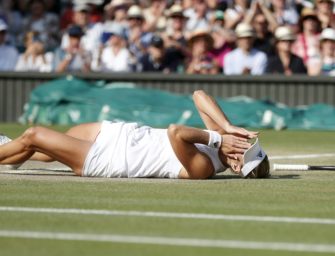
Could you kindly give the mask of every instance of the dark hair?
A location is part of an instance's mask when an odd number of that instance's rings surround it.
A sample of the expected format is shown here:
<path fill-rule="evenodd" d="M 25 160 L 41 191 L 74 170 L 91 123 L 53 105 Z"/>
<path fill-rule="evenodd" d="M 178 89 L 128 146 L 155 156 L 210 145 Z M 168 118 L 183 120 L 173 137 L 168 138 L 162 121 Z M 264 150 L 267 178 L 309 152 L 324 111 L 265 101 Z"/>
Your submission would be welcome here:
<path fill-rule="evenodd" d="M 268 178 L 270 175 L 270 164 L 267 156 L 265 156 L 265 157 L 259 165 L 250 172 L 246 178 Z"/>

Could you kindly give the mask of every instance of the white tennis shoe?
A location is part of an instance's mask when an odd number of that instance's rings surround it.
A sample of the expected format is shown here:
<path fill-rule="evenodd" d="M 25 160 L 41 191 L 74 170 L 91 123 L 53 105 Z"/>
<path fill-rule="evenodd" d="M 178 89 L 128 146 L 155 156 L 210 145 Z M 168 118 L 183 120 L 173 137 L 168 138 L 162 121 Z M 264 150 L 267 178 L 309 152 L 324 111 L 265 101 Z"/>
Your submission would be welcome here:
<path fill-rule="evenodd" d="M 10 138 L 2 134 L 0 134 L 0 145 L 6 144 L 7 143 L 13 140 L 10 139 Z M 13 164 L 9 165 L 3 165 L 7 168 L 5 169 L 9 169 L 14 170 L 19 168 L 22 164 Z"/>

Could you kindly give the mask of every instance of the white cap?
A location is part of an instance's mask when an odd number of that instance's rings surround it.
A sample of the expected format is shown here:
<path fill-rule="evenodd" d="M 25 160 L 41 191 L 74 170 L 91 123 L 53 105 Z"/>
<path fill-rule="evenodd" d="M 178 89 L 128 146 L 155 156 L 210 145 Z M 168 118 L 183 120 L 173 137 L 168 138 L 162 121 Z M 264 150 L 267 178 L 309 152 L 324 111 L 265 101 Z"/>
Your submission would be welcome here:
<path fill-rule="evenodd" d="M 1 19 L 0 20 L 0 31 L 4 31 L 8 29 L 8 27 L 6 23 Z"/>
<path fill-rule="evenodd" d="M 320 40 L 330 40 L 335 41 L 335 30 L 331 28 L 325 28 L 324 30 L 323 28 L 320 38 Z"/>
<path fill-rule="evenodd" d="M 253 37 L 255 36 L 255 32 L 253 28 L 250 24 L 246 23 L 241 23 L 236 27 L 235 32 L 238 38 L 249 37 Z"/>
<path fill-rule="evenodd" d="M 289 27 L 285 26 L 280 26 L 282 27 L 278 27 L 275 31 L 275 38 L 280 41 L 280 40 L 287 41 L 294 41 L 296 38 L 295 34 L 293 32 Z"/>
<path fill-rule="evenodd" d="M 257 138 L 254 144 L 244 153 L 243 158 L 243 166 L 241 172 L 243 177 L 245 177 L 255 168 L 262 162 L 266 155 L 266 154 L 262 149 L 259 144 L 258 138 Z"/>
<path fill-rule="evenodd" d="M 135 5 L 131 6 L 128 10 L 127 15 L 128 18 L 144 18 L 141 7 L 137 5 Z"/>

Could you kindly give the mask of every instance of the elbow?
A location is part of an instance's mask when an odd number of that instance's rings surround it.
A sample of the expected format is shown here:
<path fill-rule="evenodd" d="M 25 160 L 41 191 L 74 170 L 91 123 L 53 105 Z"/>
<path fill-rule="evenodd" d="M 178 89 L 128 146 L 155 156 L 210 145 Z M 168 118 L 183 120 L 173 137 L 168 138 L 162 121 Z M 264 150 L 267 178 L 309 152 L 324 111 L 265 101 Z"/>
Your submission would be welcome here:
<path fill-rule="evenodd" d="M 197 90 L 193 92 L 193 99 L 195 100 L 208 94 L 205 93 L 205 91 L 201 90 Z"/>
<path fill-rule="evenodd" d="M 168 136 L 171 137 L 178 137 L 178 135 L 180 132 L 179 133 L 180 129 L 180 125 L 174 124 L 170 124 L 167 131 L 168 132 Z"/>

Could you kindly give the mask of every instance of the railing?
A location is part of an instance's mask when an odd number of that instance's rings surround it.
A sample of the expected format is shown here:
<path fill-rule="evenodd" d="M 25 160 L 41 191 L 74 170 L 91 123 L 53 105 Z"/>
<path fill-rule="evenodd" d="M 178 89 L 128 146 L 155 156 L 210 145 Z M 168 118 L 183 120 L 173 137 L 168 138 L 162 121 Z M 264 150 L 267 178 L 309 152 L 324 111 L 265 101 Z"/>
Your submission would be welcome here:
<path fill-rule="evenodd" d="M 196 75 L 169 74 L 153 73 L 73 73 L 73 76 L 90 81 L 94 81 L 103 80 L 107 82 L 132 82 L 141 88 L 152 88 L 169 91 L 180 94 L 189 94 L 198 89 L 204 89 L 211 95 L 224 98 L 234 96 L 245 95 L 257 99 L 268 99 L 276 102 L 280 102 L 290 106 L 307 105 L 317 103 L 324 103 L 335 105 L 335 78 L 324 76 L 320 77 L 294 76 L 286 77 L 279 75 L 253 76 Z M 42 83 L 64 76 L 64 74 L 47 73 L 17 72 L 0 72 L 0 122 L 15 122 L 22 113 L 24 105 L 29 99 L 30 92 Z"/>

